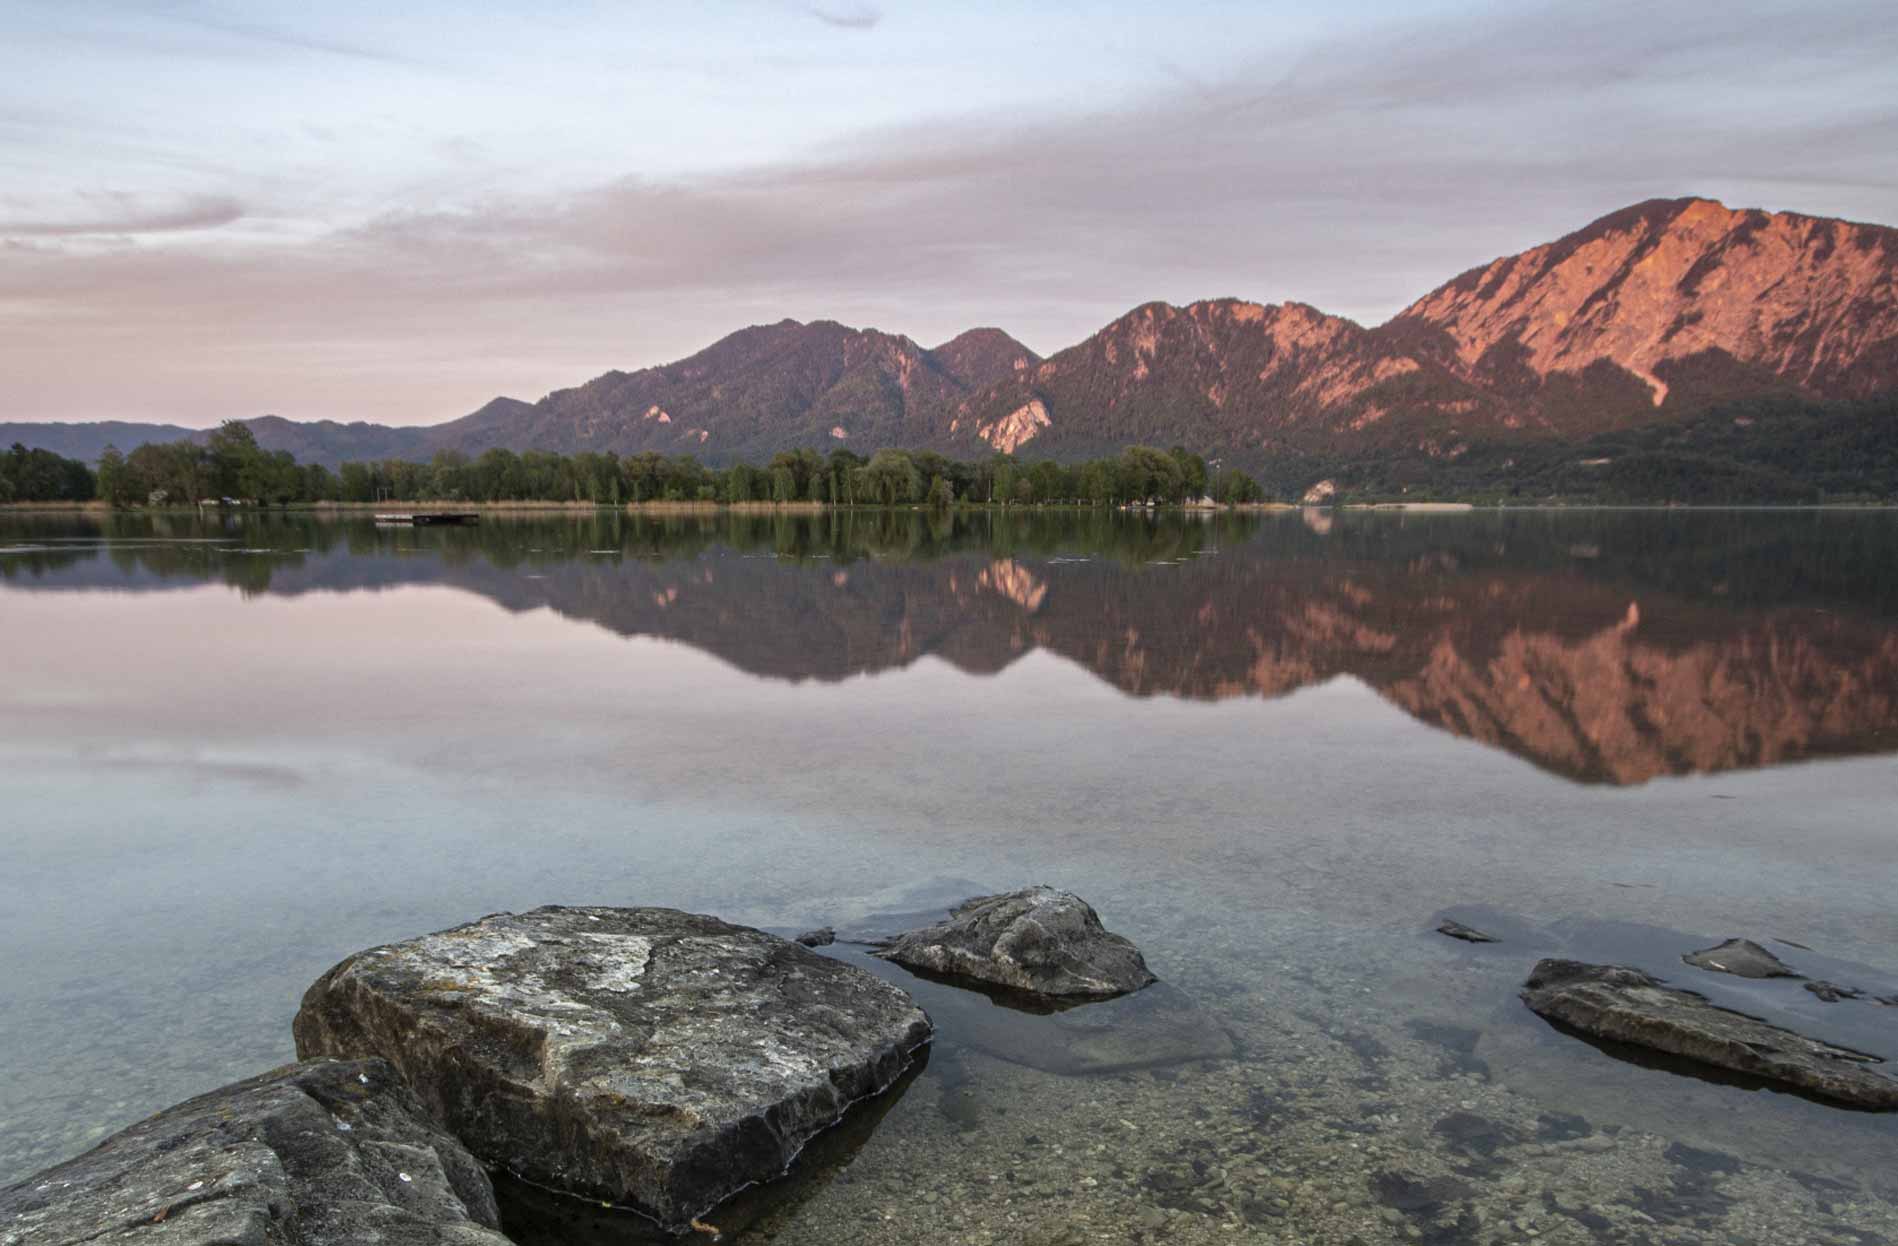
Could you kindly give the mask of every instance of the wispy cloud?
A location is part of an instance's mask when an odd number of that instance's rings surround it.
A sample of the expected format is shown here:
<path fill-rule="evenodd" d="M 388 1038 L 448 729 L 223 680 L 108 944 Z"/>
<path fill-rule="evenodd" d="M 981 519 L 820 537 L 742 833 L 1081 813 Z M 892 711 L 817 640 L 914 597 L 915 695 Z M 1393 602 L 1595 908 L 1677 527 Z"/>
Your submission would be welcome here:
<path fill-rule="evenodd" d="M 414 65 L 421 62 L 407 55 L 353 41 L 310 34 L 283 25 L 227 17 L 205 6 L 183 3 L 159 6 L 122 0 L 96 0 L 92 5 L 71 9 L 59 16 L 64 19 L 42 30 L 65 42 L 137 52 L 224 58 L 256 54 L 262 48 L 388 64 Z"/>
<path fill-rule="evenodd" d="M 413 57 L 359 44 L 307 35 L 293 30 L 252 22 L 224 20 L 203 16 L 180 14 L 174 20 L 193 27 L 240 40 L 298 51 L 387 64 L 415 65 L 420 63 Z"/>
<path fill-rule="evenodd" d="M 130 195 L 106 192 L 87 196 L 89 211 L 59 218 L 0 218 L 0 237 L 77 237 L 93 235 L 111 236 L 186 232 L 217 229 L 243 219 L 246 207 L 235 197 L 227 195 L 195 195 L 156 204 Z"/>
<path fill-rule="evenodd" d="M 868 30 L 877 26 L 884 16 L 878 8 L 865 4 L 848 5 L 809 6 L 806 11 L 813 17 L 826 24 L 837 28 L 853 30 Z"/>

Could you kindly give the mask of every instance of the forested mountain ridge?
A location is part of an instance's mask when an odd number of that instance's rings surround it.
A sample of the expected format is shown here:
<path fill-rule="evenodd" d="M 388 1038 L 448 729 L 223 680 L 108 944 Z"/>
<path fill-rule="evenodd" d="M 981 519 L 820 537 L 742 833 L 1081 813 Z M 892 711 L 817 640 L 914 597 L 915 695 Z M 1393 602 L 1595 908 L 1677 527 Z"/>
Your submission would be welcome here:
<path fill-rule="evenodd" d="M 847 445 L 869 449 L 930 443 L 944 410 L 970 392 L 1036 360 L 1030 350 L 995 330 L 974 330 L 930 352 L 903 336 L 849 328 L 834 321 L 785 321 L 738 331 L 683 361 L 628 373 L 612 371 L 575 388 L 555 392 L 531 407 L 491 421 L 475 415 L 429 430 L 437 447 L 475 454 L 490 447 L 701 454 L 710 461 L 768 458 L 779 450 Z"/>
<path fill-rule="evenodd" d="M 512 450 L 692 453 L 712 465 L 765 460 L 781 450 L 909 446 L 964 456 L 1001 451 L 1069 461 L 1113 452 L 1128 443 L 1179 444 L 1257 471 L 1273 459 L 1375 455 L 1451 462 L 1485 444 L 1576 444 L 1611 432 L 1677 423 L 1733 399 L 1858 400 L 1898 390 L 1898 229 L 1802 215 L 1730 209 L 1708 199 L 1689 198 L 1636 203 L 1552 242 L 1469 269 L 1374 328 L 1295 302 L 1267 306 L 1232 298 L 1138 306 L 1081 342 L 1044 359 L 998 329 L 974 329 L 928 350 L 906 337 L 824 321 L 750 326 L 672 364 L 604 375 L 531 404 L 504 397 L 449 423 L 411 428 L 253 420 L 260 446 L 318 462 Z M 141 425 L 0 425 L 0 445 L 16 440 L 90 459 L 110 440 L 126 451 Z M 174 439 L 180 430 L 153 427 L 149 441 Z"/>

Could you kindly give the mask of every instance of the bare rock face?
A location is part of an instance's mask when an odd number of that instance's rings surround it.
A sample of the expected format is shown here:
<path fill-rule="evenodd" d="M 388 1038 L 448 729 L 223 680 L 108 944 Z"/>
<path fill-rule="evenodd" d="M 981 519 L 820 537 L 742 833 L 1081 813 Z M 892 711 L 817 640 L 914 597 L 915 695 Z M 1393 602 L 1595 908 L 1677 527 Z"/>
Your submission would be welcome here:
<path fill-rule="evenodd" d="M 1471 379 L 1487 378 L 1505 357 L 1525 375 L 1580 374 L 1599 362 L 1619 367 L 1648 385 L 1655 407 L 1669 397 L 1668 368 L 1714 351 L 1785 383 L 1831 397 L 1873 393 L 1889 384 L 1891 342 L 1898 336 L 1898 295 L 1891 278 L 1898 261 L 1898 230 L 1797 214 L 1730 209 L 1710 199 L 1652 200 L 1617 212 L 1565 237 L 1466 273 L 1422 298 L 1392 323 L 1429 327 L 1454 343 L 1453 369 Z"/>
<path fill-rule="evenodd" d="M 738 1190 L 781 1174 L 808 1140 L 837 1121 L 851 1104 L 890 1087 L 932 1033 L 928 1017 L 898 988 L 784 939 L 708 917 L 659 908 L 549 908 L 503 915 L 351 956 L 312 985 L 293 1025 L 300 1054 L 382 1055 L 408 1079 L 425 1106 L 482 1160 L 535 1184 L 631 1206 L 670 1228 L 681 1228 Z"/>
<path fill-rule="evenodd" d="M 1795 978 L 1800 976 L 1769 950 L 1750 940 L 1734 937 L 1714 947 L 1683 955 L 1683 962 L 1698 968 L 1754 979 L 1786 977 Z"/>
<path fill-rule="evenodd" d="M 1079 896 L 1042 885 L 1007 894 L 972 898 L 953 909 L 947 921 L 901 935 L 876 954 L 912 969 L 972 979 L 1044 997 L 1107 997 L 1135 991 L 1156 981 L 1137 948 L 1125 938 L 1105 930 L 1096 912 Z"/>
<path fill-rule="evenodd" d="M 314 1061 L 279 1069 L 189 1100 L 110 1137 L 93 1150 L 0 1191 L 0 1241 L 10 1246 L 56 1246 L 104 1240 L 165 1242 L 168 1246 L 338 1246 L 368 1242 L 455 1246 L 505 1246 L 489 1178 L 468 1151 L 436 1125 L 386 1062 Z"/>
<path fill-rule="evenodd" d="M 1536 965 L 1521 996 L 1537 1014 L 1589 1036 L 1628 1043 L 1792 1087 L 1817 1098 L 1861 1108 L 1898 1110 L 1898 1081 L 1880 1071 L 1881 1057 L 1829 1044 L 1714 1005 L 1696 993 L 1667 987 L 1639 969 L 1546 958 Z"/>

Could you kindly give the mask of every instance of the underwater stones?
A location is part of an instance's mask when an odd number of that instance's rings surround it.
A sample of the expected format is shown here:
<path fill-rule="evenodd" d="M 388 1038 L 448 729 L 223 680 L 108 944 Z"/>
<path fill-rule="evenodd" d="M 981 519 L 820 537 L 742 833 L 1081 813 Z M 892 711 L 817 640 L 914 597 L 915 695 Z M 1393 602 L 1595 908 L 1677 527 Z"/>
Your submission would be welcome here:
<path fill-rule="evenodd" d="M 1626 1043 L 1788 1086 L 1817 1098 L 1861 1108 L 1898 1109 L 1898 1081 L 1878 1070 L 1880 1057 L 1826 1043 L 1713 1004 L 1694 992 L 1667 987 L 1646 973 L 1626 967 L 1547 958 L 1537 964 L 1520 995 L 1535 1013 L 1590 1037 Z"/>
<path fill-rule="evenodd" d="M 1501 941 L 1496 937 L 1451 919 L 1443 919 L 1436 928 L 1436 932 L 1451 938 L 1474 944 L 1493 943 Z"/>
<path fill-rule="evenodd" d="M 378 1241 L 417 1246 L 505 1246 L 489 1178 L 468 1151 L 439 1128 L 386 1062 L 325 1060 L 292 1065 L 198 1096 L 129 1127 L 80 1156 L 0 1190 L 0 1241 L 26 1246 L 51 1246 L 103 1240 L 162 1241 L 169 1245 L 331 1246 Z"/>
<path fill-rule="evenodd" d="M 1749 940 L 1736 938 L 1727 940 L 1717 946 L 1683 955 L 1684 963 L 1703 969 L 1756 979 L 1800 976 L 1771 952 L 1760 945 Z"/>
<path fill-rule="evenodd" d="M 917 991 L 943 1030 L 958 1041 L 1009 1062 L 1065 1076 L 1080 1076 L 1231 1058 L 1236 1053 L 1232 1038 L 1218 1019 L 1184 993 L 1162 982 L 1136 994 L 1047 1013 L 1026 1012 L 996 1003 L 975 992 L 918 984 Z"/>
<path fill-rule="evenodd" d="M 1859 1000 L 1864 998 L 1865 993 L 1860 989 L 1833 983 L 1829 981 L 1820 980 L 1804 982 L 1804 989 L 1823 1002 L 1834 1003 L 1846 1000 Z"/>
<path fill-rule="evenodd" d="M 1156 981 L 1132 942 L 1105 930 L 1095 910 L 1075 894 L 1038 885 L 1012 893 L 971 898 L 952 909 L 948 920 L 898 936 L 875 954 L 912 969 L 980 981 L 1042 997 L 1105 997 L 1136 991 Z"/>
<path fill-rule="evenodd" d="M 868 973 L 763 932 L 667 908 L 544 908 L 521 914 L 497 914 L 464 926 L 356 954 L 326 973 L 307 991 L 293 1027 L 300 1054 L 382 1055 L 408 1079 L 422 1103 L 481 1159 L 529 1182 L 634 1207 L 668 1227 L 682 1227 L 744 1186 L 779 1175 L 812 1137 L 837 1121 L 852 1103 L 889 1088 L 932 1034 L 929 1019 L 904 992 Z"/>

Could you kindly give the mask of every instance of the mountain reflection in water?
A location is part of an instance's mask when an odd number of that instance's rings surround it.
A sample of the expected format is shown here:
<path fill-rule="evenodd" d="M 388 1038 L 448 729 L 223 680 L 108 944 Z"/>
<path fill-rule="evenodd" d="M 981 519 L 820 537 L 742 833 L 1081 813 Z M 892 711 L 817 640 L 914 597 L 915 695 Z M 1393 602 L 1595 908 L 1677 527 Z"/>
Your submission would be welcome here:
<path fill-rule="evenodd" d="M 1898 749 L 1898 582 L 1898 517 L 1872 512 L 1522 512 L 1450 515 L 1380 514 L 1148 517 L 1112 513 L 966 514 L 867 511 L 812 514 L 601 515 L 486 519 L 477 528 L 408 530 L 298 517 L 209 520 L 163 516 L 0 520 L 0 583 L 12 589 L 156 591 L 208 582 L 282 596 L 437 583 L 480 594 L 513 611 L 547 608 L 619 634 L 682 641 L 761 678 L 837 680 L 937 657 L 971 674 L 995 673 L 1036 648 L 1067 658 L 1129 695 L 1211 700 L 1283 694 L 1340 676 L 1353 676 L 1420 721 L 1507 751 L 1572 781 L 1613 784 Z"/>

